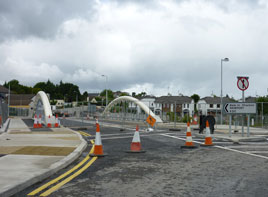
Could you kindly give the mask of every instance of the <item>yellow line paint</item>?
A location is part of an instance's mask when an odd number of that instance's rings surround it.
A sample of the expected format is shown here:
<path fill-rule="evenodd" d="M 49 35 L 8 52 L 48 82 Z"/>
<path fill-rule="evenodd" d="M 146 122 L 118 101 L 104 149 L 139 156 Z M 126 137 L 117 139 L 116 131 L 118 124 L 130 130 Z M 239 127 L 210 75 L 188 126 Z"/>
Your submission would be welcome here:
<path fill-rule="evenodd" d="M 76 170 L 80 167 L 86 162 L 88 161 L 90 157 L 89 156 L 88 154 L 82 161 L 71 169 L 60 176 L 52 180 L 44 185 L 43 185 L 35 190 L 28 194 L 26 195 L 31 196 L 33 196 L 42 191 L 51 185 L 55 183 L 64 178 Z M 94 150 L 94 140 L 91 140 L 91 142 L 93 145 L 89 153 L 90 154 L 92 154 Z"/>
<path fill-rule="evenodd" d="M 91 136 L 91 135 L 87 133 L 82 131 L 77 131 L 82 135 L 87 136 Z"/>
<path fill-rule="evenodd" d="M 85 156 L 87 157 L 73 168 L 63 174 L 55 179 L 54 179 L 51 181 L 43 185 L 35 190 L 28 194 L 28 196 L 32 196 L 35 195 L 45 189 L 49 186 L 57 182 L 65 177 L 77 169 L 87 161 L 90 157 L 89 156 Z"/>
<path fill-rule="evenodd" d="M 79 175 L 89 167 L 97 158 L 98 157 L 93 157 L 86 165 L 71 176 L 70 176 L 62 181 L 62 182 L 59 183 L 45 192 L 40 195 L 41 196 L 47 196 L 49 195 L 60 188 L 61 187 L 72 180 L 73 179 Z"/>

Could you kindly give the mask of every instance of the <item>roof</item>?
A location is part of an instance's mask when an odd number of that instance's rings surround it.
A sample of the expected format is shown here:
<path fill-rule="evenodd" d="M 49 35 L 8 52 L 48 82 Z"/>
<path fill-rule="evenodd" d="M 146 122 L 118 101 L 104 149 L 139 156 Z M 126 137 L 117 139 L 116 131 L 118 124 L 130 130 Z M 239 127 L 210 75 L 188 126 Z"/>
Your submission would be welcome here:
<path fill-rule="evenodd" d="M 157 97 L 155 101 L 155 103 L 175 103 L 176 101 L 176 105 L 177 104 L 191 103 L 192 102 L 192 98 L 187 96 L 160 96 L 162 97 Z"/>
<path fill-rule="evenodd" d="M 4 93 L 6 94 L 10 91 L 8 89 L 1 85 L 0 86 L 0 93 Z"/>
<path fill-rule="evenodd" d="M 135 97 L 140 100 L 143 99 L 155 99 L 157 98 L 153 95 L 148 95 L 140 97 Z"/>
<path fill-rule="evenodd" d="M 31 103 L 32 99 L 35 95 L 36 94 L 11 94 L 10 97 L 10 105 L 29 105 Z"/>
<path fill-rule="evenodd" d="M 245 102 L 249 102 L 252 103 L 256 102 L 256 97 L 250 97 L 252 96 L 245 98 Z"/>
<path fill-rule="evenodd" d="M 205 97 L 200 99 L 201 100 L 206 100 L 204 101 L 208 104 L 220 104 L 221 102 L 221 97 Z M 231 102 L 235 102 L 228 97 L 223 97 L 222 100 L 223 98 L 223 103 Z"/>

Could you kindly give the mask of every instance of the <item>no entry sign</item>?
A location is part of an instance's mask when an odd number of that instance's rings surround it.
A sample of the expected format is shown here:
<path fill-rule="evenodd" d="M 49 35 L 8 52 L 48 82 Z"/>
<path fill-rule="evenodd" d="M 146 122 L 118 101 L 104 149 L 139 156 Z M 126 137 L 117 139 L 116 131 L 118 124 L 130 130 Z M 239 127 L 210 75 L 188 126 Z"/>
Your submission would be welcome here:
<path fill-rule="evenodd" d="M 249 82 L 247 77 L 238 77 L 237 86 L 241 91 L 245 91 L 249 86 Z"/>

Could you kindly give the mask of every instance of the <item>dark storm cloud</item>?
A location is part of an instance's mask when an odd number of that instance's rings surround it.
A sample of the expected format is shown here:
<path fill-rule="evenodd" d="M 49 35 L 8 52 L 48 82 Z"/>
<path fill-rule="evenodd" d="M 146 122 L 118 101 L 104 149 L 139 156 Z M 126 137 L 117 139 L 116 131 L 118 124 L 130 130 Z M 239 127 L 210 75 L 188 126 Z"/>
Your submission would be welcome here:
<path fill-rule="evenodd" d="M 22 39 L 31 36 L 46 38 L 51 38 L 55 35 L 59 26 L 64 21 L 71 18 L 80 17 L 88 17 L 92 12 L 94 1 L 82 0 L 77 1 L 69 0 L 62 0 L 58 1 L 52 0 L 27 0 L 23 1 L 19 0 L 10 0 L 6 1 L 0 1 L 0 42 L 5 41 L 9 39 Z"/>

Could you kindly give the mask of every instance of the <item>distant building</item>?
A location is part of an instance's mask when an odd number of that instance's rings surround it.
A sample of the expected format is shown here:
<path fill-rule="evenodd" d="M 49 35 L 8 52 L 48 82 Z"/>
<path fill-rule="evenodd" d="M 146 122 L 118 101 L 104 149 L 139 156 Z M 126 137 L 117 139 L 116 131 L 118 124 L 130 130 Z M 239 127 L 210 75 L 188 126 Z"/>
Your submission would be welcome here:
<path fill-rule="evenodd" d="M 172 112 L 176 112 L 177 116 L 182 116 L 182 117 L 187 114 L 188 114 L 191 116 L 193 115 L 194 111 L 194 102 L 192 98 L 187 96 L 162 96 L 157 98 L 156 97 L 155 103 L 157 107 L 157 110 L 159 110 L 159 113 L 165 113 Z"/>
<path fill-rule="evenodd" d="M 14 106 L 17 107 L 29 107 L 29 106 L 32 101 L 32 99 L 36 96 L 33 94 L 11 94 L 10 97 L 10 107 Z"/>
<path fill-rule="evenodd" d="M 221 114 L 221 97 L 216 97 L 216 96 L 214 97 L 205 97 L 200 99 L 197 104 L 197 109 L 200 115 L 208 115 L 209 113 L 213 115 L 220 114 Z M 228 97 L 223 97 L 223 104 L 225 103 L 232 102 L 236 102 Z"/>
<path fill-rule="evenodd" d="M 151 111 L 155 113 L 156 108 L 157 109 L 155 101 L 156 97 L 152 95 L 148 95 L 143 97 L 138 97 L 137 99 L 144 103 L 147 107 L 149 107 Z M 129 108 L 132 109 L 136 109 L 138 114 L 139 112 L 140 114 L 141 110 L 138 106 L 138 105 L 132 102 L 129 103 Z"/>
<path fill-rule="evenodd" d="M 55 100 L 56 102 L 55 106 L 56 104 L 56 107 L 63 107 L 65 103 L 64 100 L 62 100 L 58 99 L 60 100 Z"/>
<path fill-rule="evenodd" d="M 99 93 L 88 93 L 87 102 L 94 103 L 96 102 L 96 97 L 100 96 L 99 95 Z"/>

